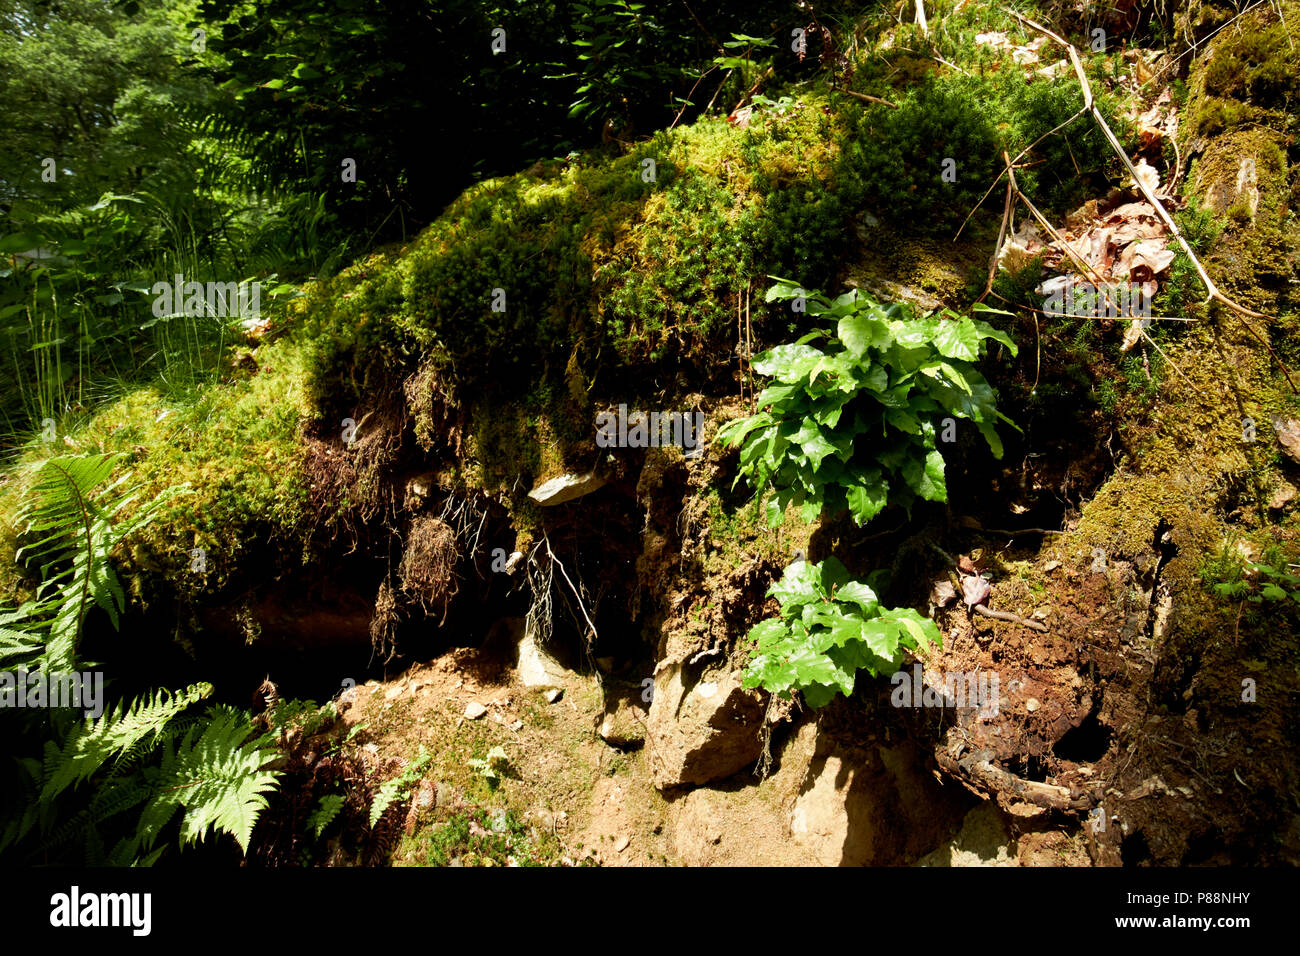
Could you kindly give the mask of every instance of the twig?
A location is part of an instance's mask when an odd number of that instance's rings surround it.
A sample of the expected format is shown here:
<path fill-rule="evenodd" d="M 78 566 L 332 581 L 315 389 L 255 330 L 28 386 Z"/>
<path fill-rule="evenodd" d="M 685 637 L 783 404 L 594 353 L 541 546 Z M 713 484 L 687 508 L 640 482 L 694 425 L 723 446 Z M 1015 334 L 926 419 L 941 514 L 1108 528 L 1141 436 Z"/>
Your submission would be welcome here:
<path fill-rule="evenodd" d="M 1046 633 L 1049 629 L 1044 624 L 1024 618 L 1011 612 L 993 610 L 981 605 L 974 605 L 974 612 L 983 616 L 1013 623 L 1041 632 Z"/>
<path fill-rule="evenodd" d="M 1288 368 L 1269 345 L 1243 317 L 1267 319 L 1266 315 L 1247 308 L 1224 294 L 1213 281 L 1170 215 L 1151 189 L 1142 179 L 1095 103 L 1093 93 L 1074 46 L 1054 32 L 1008 8 L 1003 9 L 1019 21 L 1045 35 L 1067 50 L 1084 96 L 1086 108 L 1128 170 L 1139 190 L 1155 210 L 1158 216 L 1193 264 L 1207 292 L 1206 302 L 1216 300 L 1233 312 L 1243 327 L 1262 344 L 1278 364 L 1293 392 L 1299 391 L 1290 376 Z"/>
<path fill-rule="evenodd" d="M 718 68 L 715 66 L 711 66 L 703 73 L 699 77 L 688 94 L 682 107 L 668 128 L 670 130 L 674 128 L 683 116 L 686 109 L 692 105 L 690 98 L 706 76 Z"/>
<path fill-rule="evenodd" d="M 768 77 L 774 73 L 774 66 L 768 68 L 756 81 L 735 106 L 729 115 L 733 115 L 745 105 L 753 96 Z"/>
<path fill-rule="evenodd" d="M 703 112 L 707 113 L 712 109 L 718 96 L 731 76 L 735 71 L 731 68 L 727 73 Z"/>
<path fill-rule="evenodd" d="M 864 101 L 883 105 L 895 109 L 899 109 L 898 105 L 882 98 L 838 87 L 833 87 L 837 92 L 841 92 Z"/>

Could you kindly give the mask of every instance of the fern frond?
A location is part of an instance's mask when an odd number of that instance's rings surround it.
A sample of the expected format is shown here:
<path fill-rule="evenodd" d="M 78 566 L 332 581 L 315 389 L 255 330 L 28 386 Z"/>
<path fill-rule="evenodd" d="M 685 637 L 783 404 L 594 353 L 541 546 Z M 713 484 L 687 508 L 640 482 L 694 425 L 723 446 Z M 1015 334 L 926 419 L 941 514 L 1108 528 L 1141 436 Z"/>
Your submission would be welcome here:
<path fill-rule="evenodd" d="M 123 474 L 105 487 L 120 454 L 51 457 L 41 465 L 17 515 L 25 540 L 17 558 L 40 563 L 42 582 L 39 594 L 53 609 L 45 650 L 45 664 L 51 671 L 72 670 L 82 626 L 92 603 L 105 611 L 115 629 L 125 605 L 125 593 L 111 565 L 111 555 L 118 542 L 151 521 L 159 509 L 174 496 L 189 491 L 188 486 L 174 486 L 138 509 L 130 518 L 115 525 L 112 520 L 135 498 L 121 490 L 130 473 Z"/>
<path fill-rule="evenodd" d="M 198 842 L 214 829 L 232 835 L 246 853 L 256 819 L 268 802 L 264 794 L 274 789 L 281 772 L 265 768 L 277 752 L 269 735 L 253 737 L 254 730 L 247 714 L 227 706 L 212 707 L 208 721 L 192 727 L 178 746 L 165 745 L 156 794 L 142 813 L 138 838 L 147 850 L 178 808 L 185 808 L 181 824 L 182 845 Z"/>
<path fill-rule="evenodd" d="M 152 734 L 155 740 L 169 721 L 195 702 L 209 696 L 213 689 L 211 684 L 198 683 L 178 693 L 163 689 L 156 692 L 151 700 L 146 696 L 136 699 L 127 710 L 121 702 L 111 713 L 102 715 L 97 721 L 89 720 L 76 726 L 60 748 L 50 741 L 45 742 L 45 782 L 41 795 L 41 802 L 48 802 L 69 786 L 88 778 L 108 760 L 119 755 Z"/>

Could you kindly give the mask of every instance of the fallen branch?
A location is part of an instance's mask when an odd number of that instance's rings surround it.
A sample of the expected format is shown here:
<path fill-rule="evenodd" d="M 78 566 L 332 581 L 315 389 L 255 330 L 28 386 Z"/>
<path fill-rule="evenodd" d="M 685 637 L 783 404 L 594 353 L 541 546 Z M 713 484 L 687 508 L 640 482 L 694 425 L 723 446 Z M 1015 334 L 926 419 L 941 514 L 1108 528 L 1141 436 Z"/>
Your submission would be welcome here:
<path fill-rule="evenodd" d="M 859 93 L 851 90 L 837 87 L 832 87 L 838 92 L 844 93 L 864 101 L 883 105 L 895 109 L 899 109 L 898 105 L 882 98 L 866 94 Z"/>
<path fill-rule="evenodd" d="M 1096 281 L 1098 290 L 1107 304 L 1107 312 L 1120 313 L 1113 301 L 1105 279 L 1088 263 L 1073 248 L 1020 190 L 1016 182 L 1013 168 L 1008 166 L 1007 173 L 1011 187 L 1039 224 L 1048 234 L 1066 253 L 1082 271 Z M 1195 392 L 1195 387 L 1181 370 L 1159 347 L 1155 346 L 1169 364 Z M 1143 336 L 1154 345 L 1154 341 L 1149 337 L 1145 331 L 1140 329 Z"/>
<path fill-rule="evenodd" d="M 1089 809 L 1097 802 L 1087 794 L 1064 787 L 1024 779 L 993 765 L 991 751 L 977 751 L 959 760 L 945 748 L 935 747 L 936 763 L 943 769 L 969 782 L 985 792 L 1027 802 L 1042 807 L 1055 810 L 1080 810 Z"/>
<path fill-rule="evenodd" d="M 1044 624 L 1027 619 L 1011 612 L 993 610 L 981 605 L 974 605 L 973 610 L 982 616 L 1012 623 L 1044 633 L 1049 630 Z"/>

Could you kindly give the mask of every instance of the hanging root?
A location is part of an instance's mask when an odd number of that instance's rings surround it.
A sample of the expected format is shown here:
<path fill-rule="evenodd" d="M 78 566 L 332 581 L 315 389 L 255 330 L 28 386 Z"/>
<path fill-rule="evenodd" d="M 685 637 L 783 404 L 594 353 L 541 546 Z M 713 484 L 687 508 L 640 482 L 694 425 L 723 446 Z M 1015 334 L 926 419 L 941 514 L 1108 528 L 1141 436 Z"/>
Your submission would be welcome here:
<path fill-rule="evenodd" d="M 588 628 L 584 636 L 585 651 L 590 659 L 595 642 L 598 638 L 597 630 L 583 602 L 583 595 L 569 577 L 563 565 L 551 549 L 548 537 L 543 533 L 543 538 L 549 558 L 560 571 L 562 576 L 572 592 Z"/>
<path fill-rule="evenodd" d="M 526 632 L 536 635 L 538 643 L 543 646 L 551 640 L 553 629 L 553 603 L 552 599 L 553 565 L 550 561 L 539 561 L 539 553 L 543 546 L 543 542 L 536 542 L 530 550 L 526 561 L 525 570 L 528 587 L 532 597 L 526 617 Z"/>

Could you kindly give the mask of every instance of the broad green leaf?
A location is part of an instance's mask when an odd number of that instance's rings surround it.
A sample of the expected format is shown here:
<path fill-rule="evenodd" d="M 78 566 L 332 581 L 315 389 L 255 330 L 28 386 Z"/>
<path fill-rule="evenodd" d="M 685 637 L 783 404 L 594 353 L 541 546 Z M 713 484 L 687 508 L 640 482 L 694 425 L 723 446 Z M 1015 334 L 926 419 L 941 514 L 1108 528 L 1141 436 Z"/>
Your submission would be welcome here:
<path fill-rule="evenodd" d="M 968 317 L 955 320 L 939 320 L 933 342 L 943 356 L 972 362 L 978 359 L 980 338 L 975 325 Z"/>
<path fill-rule="evenodd" d="M 779 381 L 789 383 L 796 382 L 805 377 L 824 355 L 821 351 L 808 345 L 782 345 L 766 351 L 755 357 L 752 368 L 759 374 L 776 377 Z"/>
<path fill-rule="evenodd" d="M 1013 356 L 1018 354 L 1018 348 L 1008 334 L 980 320 L 972 320 L 981 338 L 990 338 L 1006 346 Z"/>
<path fill-rule="evenodd" d="M 845 490 L 850 512 L 856 525 L 862 527 L 882 510 L 887 503 L 887 484 L 881 482 L 869 486 L 855 485 Z"/>
<path fill-rule="evenodd" d="M 837 326 L 837 334 L 851 354 L 861 359 L 870 349 L 884 350 L 894 342 L 888 323 L 861 312 L 857 312 L 840 319 Z"/>

